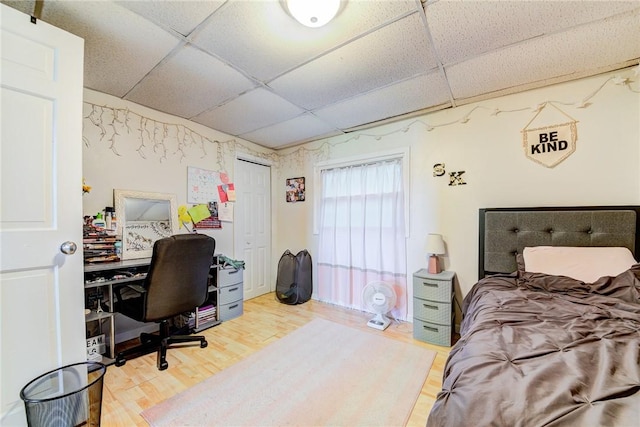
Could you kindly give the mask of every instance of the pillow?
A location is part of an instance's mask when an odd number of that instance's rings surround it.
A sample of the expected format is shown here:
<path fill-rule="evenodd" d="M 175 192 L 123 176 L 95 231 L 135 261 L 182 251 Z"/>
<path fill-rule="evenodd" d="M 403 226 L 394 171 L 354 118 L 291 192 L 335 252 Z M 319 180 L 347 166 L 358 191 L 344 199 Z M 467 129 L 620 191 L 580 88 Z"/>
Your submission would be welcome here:
<path fill-rule="evenodd" d="M 539 246 L 537 247 L 526 247 L 523 252 L 525 271 L 570 277 L 588 283 L 592 283 L 604 276 L 614 277 L 627 270 L 633 265 L 637 263 L 629 249 L 622 247 L 561 247 Z"/>
<path fill-rule="evenodd" d="M 588 283 L 565 276 L 554 276 L 542 273 L 538 273 L 522 272 L 518 280 L 518 285 L 525 288 L 536 291 L 542 290 L 549 292 L 569 293 L 575 297 L 579 297 L 588 298 L 593 295 L 605 296 L 636 304 L 640 304 L 640 264 L 635 264 L 629 269 L 615 276 L 604 276 L 592 283 Z"/>
<path fill-rule="evenodd" d="M 589 296 L 595 295 L 611 297 L 622 301 L 636 304 L 640 303 L 640 264 L 635 264 L 631 268 L 616 276 L 604 276 L 592 283 L 588 283 L 565 276 L 548 275 L 543 273 L 522 272 L 518 280 L 518 285 L 525 288 L 536 291 L 541 290 L 549 292 L 570 293 L 574 296 L 582 298 L 581 294 L 584 294 L 586 299 Z"/>

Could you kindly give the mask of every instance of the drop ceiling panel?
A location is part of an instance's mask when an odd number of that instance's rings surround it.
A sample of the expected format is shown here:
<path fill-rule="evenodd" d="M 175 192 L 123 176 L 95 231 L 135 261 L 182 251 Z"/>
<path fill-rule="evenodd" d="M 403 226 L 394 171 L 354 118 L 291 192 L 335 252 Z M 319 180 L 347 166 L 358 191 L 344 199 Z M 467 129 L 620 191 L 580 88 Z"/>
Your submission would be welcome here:
<path fill-rule="evenodd" d="M 326 136 L 339 134 L 340 132 L 308 113 L 302 116 L 245 134 L 240 135 L 241 138 L 249 140 L 268 147 L 274 147 L 290 145 L 300 141 L 318 137 L 319 135 Z"/>
<path fill-rule="evenodd" d="M 236 95 L 253 87 L 253 83 L 235 70 L 207 54 L 191 46 L 182 48 L 174 55 L 156 68 L 137 85 L 125 99 L 142 104 L 168 113 L 189 118 L 198 114 Z"/>
<path fill-rule="evenodd" d="M 120 97 L 124 95 L 179 43 L 178 39 L 136 14 L 112 2 L 97 2 L 47 1 L 43 9 L 42 20 L 82 37 L 85 41 L 84 87 L 108 93 Z"/>
<path fill-rule="evenodd" d="M 347 2 L 343 10 L 332 22 L 321 28 L 307 28 L 298 23 L 285 12 L 279 1 L 244 1 L 228 2 L 213 15 L 193 37 L 193 43 L 244 70 L 251 76 L 263 81 L 268 81 L 289 70 L 373 28 L 409 12 L 416 10 L 416 2 L 400 0 L 392 1 L 351 1 Z"/>
<path fill-rule="evenodd" d="M 561 33 L 539 38 L 481 56 L 446 68 L 447 77 L 455 98 L 467 98 L 537 81 L 542 83 L 546 80 L 560 76 L 566 76 L 586 70 L 594 70 L 640 57 L 640 8 L 634 13 L 628 14 L 587 26 L 583 26 Z"/>
<path fill-rule="evenodd" d="M 44 0 L 43 20 L 85 39 L 85 87 L 189 119 L 255 143 L 274 148 L 301 143 L 422 110 L 434 110 L 580 78 L 636 64 L 640 57 L 640 1 L 625 1 L 513 0 L 344 0 L 345 7 L 331 23 L 319 29 L 306 28 L 292 19 L 282 7 L 282 0 L 110 0 L 90 1 Z M 34 11 L 35 1 L 0 0 L 4 3 L 30 15 Z"/>
<path fill-rule="evenodd" d="M 303 113 L 304 111 L 278 96 L 263 88 L 259 88 L 246 93 L 219 107 L 201 114 L 192 120 L 215 129 L 235 135 L 247 133 L 272 124 L 290 119 Z"/>
<path fill-rule="evenodd" d="M 187 8 L 184 1 L 148 0 L 146 1 L 117 1 L 118 4 L 156 23 L 166 29 L 175 31 L 184 36 L 190 34 L 194 28 L 223 4 L 226 0 L 220 0 L 198 1 L 190 0 Z"/>
<path fill-rule="evenodd" d="M 450 103 L 450 98 L 447 84 L 441 74 L 437 72 L 404 81 L 327 107 L 314 112 L 314 114 L 328 123 L 330 123 L 343 130 L 364 124 L 382 120 L 409 112 L 424 109 L 438 105 Z"/>
<path fill-rule="evenodd" d="M 630 11 L 638 7 L 638 1 L 479 1 L 460 1 L 442 0 L 428 5 L 426 9 L 426 16 L 436 49 L 443 63 L 450 64 L 516 43 L 543 35 L 555 33 L 569 28 Z"/>
<path fill-rule="evenodd" d="M 403 79 L 425 73 L 436 66 L 432 51 L 427 43 L 424 28 L 418 14 L 413 14 L 330 53 L 275 80 L 269 84 L 275 91 L 303 108 L 315 109 Z"/>

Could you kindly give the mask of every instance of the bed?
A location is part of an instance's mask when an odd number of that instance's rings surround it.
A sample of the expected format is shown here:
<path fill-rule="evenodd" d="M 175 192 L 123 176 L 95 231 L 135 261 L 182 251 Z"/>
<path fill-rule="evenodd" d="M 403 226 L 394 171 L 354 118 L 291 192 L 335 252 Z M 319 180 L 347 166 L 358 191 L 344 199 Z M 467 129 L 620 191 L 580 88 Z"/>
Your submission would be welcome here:
<path fill-rule="evenodd" d="M 480 209 L 479 280 L 463 299 L 460 338 L 452 348 L 443 372 L 443 385 L 427 421 L 427 426 L 640 426 L 640 266 L 637 262 L 640 245 L 640 206 L 604 207 L 523 208 Z"/>

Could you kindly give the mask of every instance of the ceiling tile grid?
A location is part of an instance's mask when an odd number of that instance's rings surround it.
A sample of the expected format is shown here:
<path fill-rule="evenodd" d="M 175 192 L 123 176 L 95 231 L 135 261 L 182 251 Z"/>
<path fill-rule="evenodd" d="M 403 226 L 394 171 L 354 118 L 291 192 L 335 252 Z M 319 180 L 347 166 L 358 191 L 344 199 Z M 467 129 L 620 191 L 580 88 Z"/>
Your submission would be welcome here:
<path fill-rule="evenodd" d="M 190 0 L 187 8 L 184 1 L 148 0 L 142 1 L 116 1 L 117 4 L 130 10 L 166 29 L 177 33 L 183 36 L 187 36 L 202 22 L 204 18 L 210 15 L 226 2 L 223 0 L 214 0 L 200 1 Z"/>
<path fill-rule="evenodd" d="M 353 127 L 386 119 L 404 114 L 408 111 L 418 111 L 438 105 L 450 104 L 450 98 L 447 84 L 439 71 L 429 74 L 406 80 L 372 92 L 343 101 L 315 111 L 314 114 L 328 123 L 332 123 L 335 127 L 345 130 Z"/>
<path fill-rule="evenodd" d="M 191 46 L 185 46 L 149 73 L 149 75 L 127 95 L 126 99 L 172 114 L 188 118 L 196 115 L 207 109 L 254 87 L 254 83 L 232 68 L 207 54 Z"/>
<path fill-rule="evenodd" d="M 426 16 L 436 49 L 444 65 L 455 63 L 517 43 L 545 35 L 551 34 L 627 12 L 638 8 L 638 2 L 634 1 L 463 1 L 442 0 L 429 4 L 426 8 Z"/>
<path fill-rule="evenodd" d="M 640 59 L 640 1 L 607 1 L 535 0 L 530 1 L 492 0 L 345 0 L 336 18 L 324 27 L 312 29 L 298 24 L 283 7 L 285 0 L 111 0 L 89 1 L 45 0 L 41 19 L 85 39 L 85 87 L 188 119 L 266 147 L 281 148 L 425 112 L 584 77 L 629 66 Z M 0 0 L 4 4 L 28 14 L 34 13 L 35 0 Z"/>
<path fill-rule="evenodd" d="M 417 9 L 414 1 L 397 0 L 393 1 L 348 1 L 335 20 L 321 28 L 308 28 L 299 24 L 285 12 L 280 2 L 276 1 L 232 1 L 216 12 L 192 38 L 192 42 L 207 51 L 246 71 L 251 76 L 261 81 L 267 82 L 375 28 Z"/>
<path fill-rule="evenodd" d="M 618 62 L 622 58 L 640 58 L 640 8 L 637 12 L 602 21 L 589 26 L 580 26 L 566 31 L 535 39 L 492 52 L 446 68 L 447 77 L 455 98 L 467 98 L 533 82 L 546 80 L 587 70 L 600 68 Z"/>
<path fill-rule="evenodd" d="M 84 87 L 122 97 L 158 63 L 180 43 L 178 39 L 140 16 L 112 2 L 78 2 L 64 1 L 50 2 L 46 1 L 43 10 L 43 14 L 48 22 L 85 39 L 85 60 Z"/>
<path fill-rule="evenodd" d="M 196 116 L 193 120 L 206 126 L 234 135 L 244 134 L 282 121 L 288 120 L 302 114 L 304 111 L 264 88 L 258 88 L 240 96 L 221 106 Z M 240 122 L 237 117 L 244 117 Z"/>
<path fill-rule="evenodd" d="M 296 104 L 307 109 L 315 109 L 391 83 L 418 74 L 427 72 L 437 66 L 418 15 L 413 14 L 327 54 L 269 83 L 271 88 Z"/>
<path fill-rule="evenodd" d="M 259 144 L 271 148 L 281 147 L 291 145 L 292 141 L 305 141 L 320 135 L 324 137 L 340 134 L 340 132 L 318 119 L 312 115 L 307 113 L 301 116 L 267 127 L 245 134 L 238 135 L 250 141 L 254 141 Z"/>

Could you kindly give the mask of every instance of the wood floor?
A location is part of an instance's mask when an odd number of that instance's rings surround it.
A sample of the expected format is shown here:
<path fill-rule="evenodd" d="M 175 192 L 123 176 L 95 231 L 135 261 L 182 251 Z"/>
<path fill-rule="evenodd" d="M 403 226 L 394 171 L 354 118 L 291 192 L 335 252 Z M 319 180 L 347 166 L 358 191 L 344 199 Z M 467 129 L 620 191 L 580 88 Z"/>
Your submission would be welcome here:
<path fill-rule="evenodd" d="M 202 332 L 207 338 L 209 346 L 202 350 L 199 345 L 169 349 L 167 359 L 170 367 L 164 371 L 157 371 L 155 353 L 130 360 L 122 367 L 109 366 L 104 381 L 102 416 L 101 426 L 148 426 L 139 414 L 144 410 L 200 382 L 298 328 L 315 318 L 322 318 L 353 327 L 372 331 L 365 325 L 370 315 L 361 312 L 314 301 L 295 306 L 284 305 L 276 300 L 274 294 L 270 293 L 244 302 L 244 315 Z M 437 355 L 407 425 L 412 426 L 424 426 L 429 412 L 441 385 L 443 369 L 449 351 L 449 347 L 440 347 L 417 341 L 412 338 L 412 323 L 394 323 L 382 333 L 386 337 L 416 344 L 435 351 Z"/>

